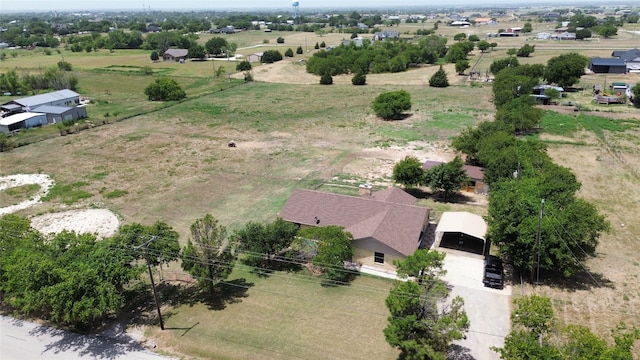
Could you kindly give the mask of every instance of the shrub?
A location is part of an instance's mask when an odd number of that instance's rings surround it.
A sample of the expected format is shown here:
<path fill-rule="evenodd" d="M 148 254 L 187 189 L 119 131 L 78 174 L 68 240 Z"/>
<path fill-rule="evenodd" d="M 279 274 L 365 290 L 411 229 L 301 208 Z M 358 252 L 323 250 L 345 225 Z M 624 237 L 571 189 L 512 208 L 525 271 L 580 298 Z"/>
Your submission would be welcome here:
<path fill-rule="evenodd" d="M 301 46 L 298 46 L 297 50 L 296 48 L 296 54 L 303 54 L 303 50 Z"/>
<path fill-rule="evenodd" d="M 316 42 L 315 47 L 314 45 L 314 49 L 316 49 L 316 50 L 320 48 L 319 43 Z"/>
<path fill-rule="evenodd" d="M 246 60 L 243 60 L 236 65 L 236 71 L 248 71 L 252 69 L 252 66 L 250 62 Z"/>
<path fill-rule="evenodd" d="M 279 51 L 275 50 L 268 50 L 264 52 L 262 57 L 261 58 L 261 62 L 266 63 L 271 63 L 282 60 L 283 56 L 282 55 Z"/>
<path fill-rule="evenodd" d="M 325 48 L 326 46 L 326 44 L 323 40 L 320 44 L 321 49 L 322 48 Z"/>
<path fill-rule="evenodd" d="M 72 67 L 71 63 L 64 61 L 59 61 L 57 64 L 57 65 L 60 70 L 67 71 L 72 71 Z"/>
<path fill-rule="evenodd" d="M 386 120 L 397 119 L 402 113 L 402 112 L 411 108 L 411 98 L 409 93 L 403 90 L 398 91 L 394 91 L 382 93 L 376 97 L 372 105 L 372 108 L 376 115 Z"/>
<path fill-rule="evenodd" d="M 353 76 L 352 80 L 352 84 L 355 85 L 365 85 L 366 83 L 366 75 L 365 75 L 362 73 L 357 73 Z"/>
<path fill-rule="evenodd" d="M 285 41 L 286 40 L 282 37 L 278 37 L 276 41 L 279 44 L 283 44 Z"/>
<path fill-rule="evenodd" d="M 186 97 L 186 93 L 184 91 L 175 80 L 165 77 L 157 79 L 152 83 L 145 88 L 144 94 L 148 96 L 149 100 L 154 101 L 165 101 L 180 100 Z"/>
<path fill-rule="evenodd" d="M 155 62 L 159 60 L 159 55 L 157 51 L 152 51 L 150 55 L 150 59 Z"/>
<path fill-rule="evenodd" d="M 320 79 L 320 84 L 325 85 L 329 85 L 333 84 L 333 80 L 331 75 L 327 73 L 323 75 L 322 75 Z"/>
<path fill-rule="evenodd" d="M 448 79 L 446 73 L 441 65 L 438 71 L 437 70 L 432 76 L 429 81 L 429 86 L 434 87 L 448 87 L 449 85 Z"/>
<path fill-rule="evenodd" d="M 292 58 L 294 55 L 293 50 L 290 48 L 285 51 L 284 56 Z"/>

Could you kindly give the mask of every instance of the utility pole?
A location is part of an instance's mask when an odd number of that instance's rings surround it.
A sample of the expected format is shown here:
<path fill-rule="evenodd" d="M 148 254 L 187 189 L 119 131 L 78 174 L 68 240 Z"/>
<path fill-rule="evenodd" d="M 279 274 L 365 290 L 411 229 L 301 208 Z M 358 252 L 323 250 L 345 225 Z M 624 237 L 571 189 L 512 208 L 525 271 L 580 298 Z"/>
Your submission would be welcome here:
<path fill-rule="evenodd" d="M 149 244 L 156 240 L 158 236 L 151 236 L 150 240 L 147 241 L 141 245 L 134 247 L 134 250 L 138 250 L 140 247 L 144 247 L 144 252 L 150 278 L 152 288 L 156 307 L 159 319 L 161 331 L 165 329 L 160 307 L 158 296 L 157 294 L 151 267 L 149 258 L 148 249 Z"/>
<path fill-rule="evenodd" d="M 540 241 L 541 235 L 541 224 L 544 212 L 545 199 L 541 199 L 541 205 L 538 224 L 537 239 L 537 261 L 536 263 L 537 265 L 536 284 L 539 284 L 540 261 L 541 251 Z"/>

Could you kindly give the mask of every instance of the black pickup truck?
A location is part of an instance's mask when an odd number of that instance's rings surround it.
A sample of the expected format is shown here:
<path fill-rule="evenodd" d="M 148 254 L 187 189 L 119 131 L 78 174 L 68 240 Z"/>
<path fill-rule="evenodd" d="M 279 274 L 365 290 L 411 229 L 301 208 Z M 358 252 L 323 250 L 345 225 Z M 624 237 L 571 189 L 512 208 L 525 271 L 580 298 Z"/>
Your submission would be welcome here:
<path fill-rule="evenodd" d="M 503 265 L 501 259 L 495 256 L 489 255 L 485 257 L 484 268 L 483 283 L 485 287 L 490 287 L 495 288 L 502 289 L 504 285 L 504 278 Z"/>

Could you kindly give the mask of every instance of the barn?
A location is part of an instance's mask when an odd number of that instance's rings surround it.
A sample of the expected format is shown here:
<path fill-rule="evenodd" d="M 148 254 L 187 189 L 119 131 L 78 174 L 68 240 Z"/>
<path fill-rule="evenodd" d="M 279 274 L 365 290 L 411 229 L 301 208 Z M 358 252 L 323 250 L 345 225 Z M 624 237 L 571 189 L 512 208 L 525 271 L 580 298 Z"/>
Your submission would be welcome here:
<path fill-rule="evenodd" d="M 13 131 L 25 128 L 31 128 L 41 126 L 47 124 L 47 119 L 45 114 L 39 113 L 34 113 L 28 112 L 26 113 L 21 113 L 5 117 L 0 119 L 0 132 L 7 134 Z"/>
<path fill-rule="evenodd" d="M 87 112 L 85 107 L 74 107 L 58 106 L 44 105 L 36 108 L 34 110 L 40 113 L 44 113 L 47 118 L 47 123 L 51 124 L 56 123 L 61 123 L 64 121 L 68 121 L 86 118 L 87 116 Z"/>
<path fill-rule="evenodd" d="M 80 97 L 78 93 L 68 89 L 65 89 L 57 91 L 32 96 L 13 100 L 3 104 L 3 108 L 9 105 L 17 105 L 28 111 L 44 105 L 61 106 L 77 106 L 80 102 Z"/>
<path fill-rule="evenodd" d="M 592 58 L 589 65 L 589 69 L 595 73 L 615 73 L 622 74 L 626 73 L 627 67 L 625 62 L 623 59 L 615 58 Z"/>

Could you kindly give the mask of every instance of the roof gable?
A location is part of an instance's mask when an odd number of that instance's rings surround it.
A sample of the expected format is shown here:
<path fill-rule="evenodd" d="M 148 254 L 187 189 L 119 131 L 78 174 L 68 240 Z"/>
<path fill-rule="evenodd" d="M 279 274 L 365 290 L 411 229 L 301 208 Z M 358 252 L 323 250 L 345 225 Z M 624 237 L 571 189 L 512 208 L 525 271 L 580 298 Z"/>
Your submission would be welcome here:
<path fill-rule="evenodd" d="M 186 49 L 180 49 L 174 48 L 176 49 L 170 49 L 166 50 L 164 54 L 167 55 L 174 57 L 186 57 L 188 53 L 188 50 Z"/>
<path fill-rule="evenodd" d="M 389 187 L 389 188 L 382 190 L 374 192 L 370 195 L 371 198 L 379 201 L 395 203 L 407 205 L 416 205 L 417 199 L 413 196 L 404 191 L 399 188 L 395 187 Z"/>
<path fill-rule="evenodd" d="M 429 208 L 399 203 L 382 201 L 366 197 L 356 197 L 323 192 L 310 190 L 296 189 L 291 195 L 279 214 L 284 220 L 310 226 L 326 226 L 333 225 L 342 227 L 353 235 L 355 240 L 369 238 L 373 238 L 404 255 L 410 255 L 418 248 L 421 235 L 424 225 L 428 218 Z M 389 197 L 402 197 L 394 191 L 389 191 Z"/>

